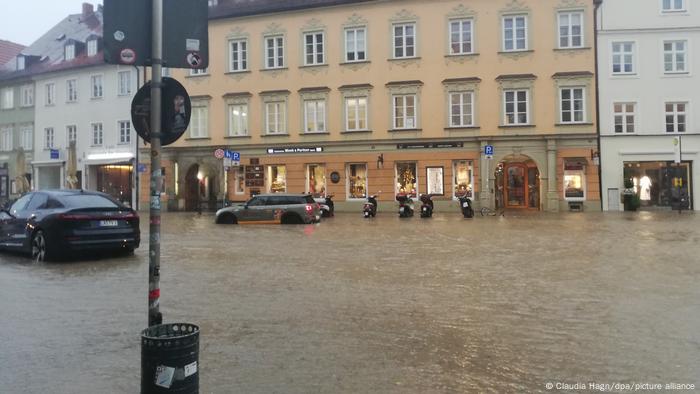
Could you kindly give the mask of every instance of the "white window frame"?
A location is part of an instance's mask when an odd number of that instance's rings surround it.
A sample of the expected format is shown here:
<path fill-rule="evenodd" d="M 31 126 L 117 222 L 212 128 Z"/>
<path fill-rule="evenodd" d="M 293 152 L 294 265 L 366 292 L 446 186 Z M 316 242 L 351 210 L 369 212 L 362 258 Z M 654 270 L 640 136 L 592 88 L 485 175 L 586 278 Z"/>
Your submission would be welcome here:
<path fill-rule="evenodd" d="M 396 23 L 392 25 L 392 58 L 397 59 L 416 58 L 418 53 L 417 36 L 417 22 L 405 22 L 403 23 Z M 406 32 L 408 27 L 411 27 L 413 31 L 412 37 L 413 45 L 409 46 L 406 38 L 410 36 Z M 401 28 L 402 45 L 398 46 L 396 45 L 397 35 L 396 29 Z M 414 51 L 411 55 L 407 54 L 409 47 Z M 402 51 L 402 56 L 397 56 L 397 49 Z"/>
<path fill-rule="evenodd" d="M 118 145 L 127 145 L 131 144 L 131 122 L 127 120 L 118 121 L 118 126 L 119 136 Z"/>
<path fill-rule="evenodd" d="M 369 115 L 368 117 L 369 109 L 369 96 L 352 96 L 345 98 L 345 130 L 349 132 L 356 131 L 365 131 L 369 130 Z M 355 128 L 350 128 L 350 118 L 351 112 L 349 104 L 350 100 L 355 102 L 355 110 L 353 115 L 356 126 Z M 364 99 L 364 128 L 360 127 L 361 121 L 362 120 L 360 116 L 361 113 L 360 108 L 360 101 Z"/>
<path fill-rule="evenodd" d="M 668 101 L 664 103 L 664 128 L 666 131 L 666 133 L 687 133 L 689 124 L 689 114 L 691 113 L 689 110 L 689 102 L 685 101 Z M 673 131 L 667 131 L 668 124 L 667 119 L 668 115 L 673 117 Z M 679 126 L 682 122 L 679 122 L 679 117 L 682 116 L 684 120 L 683 124 L 685 129 L 683 131 L 679 131 Z M 669 105 L 673 105 L 673 109 L 670 113 L 665 107 Z M 684 111 L 678 111 L 678 105 L 684 105 Z"/>
<path fill-rule="evenodd" d="M 98 49 L 97 41 L 96 39 L 92 39 L 87 42 L 87 56 L 92 57 L 90 56 L 95 56 L 97 53 L 97 47 Z"/>
<path fill-rule="evenodd" d="M 611 55 L 610 59 L 611 65 L 611 72 L 613 76 L 637 75 L 636 53 L 637 41 L 626 40 L 628 41 L 611 41 L 610 46 L 610 51 Z M 623 67 L 627 64 L 625 58 L 626 56 L 630 56 L 631 60 L 629 64 L 631 65 L 631 71 L 625 71 Z M 615 57 L 620 56 L 620 71 L 615 72 Z M 621 52 L 615 52 L 614 49 L 616 44 L 620 44 Z M 631 44 L 631 51 L 626 51 L 624 47 L 627 44 Z"/>
<path fill-rule="evenodd" d="M 504 15 L 502 18 L 501 35 L 502 33 L 502 50 L 505 52 L 511 52 L 528 51 L 529 47 L 528 14 L 513 14 L 511 15 Z M 517 20 L 521 18 L 524 20 L 524 46 L 521 48 L 518 47 L 517 26 Z M 506 23 L 507 19 L 512 19 L 513 26 L 512 33 L 510 37 L 507 36 Z M 513 44 L 513 49 L 507 49 L 507 41 L 512 40 Z"/>
<path fill-rule="evenodd" d="M 69 146 L 71 141 L 76 141 L 77 143 L 77 126 L 75 125 L 70 125 L 66 126 L 66 137 L 67 145 Z"/>
<path fill-rule="evenodd" d="M 77 102 L 78 96 L 78 90 L 77 88 L 78 84 L 78 80 L 76 79 L 71 79 L 66 81 L 66 101 L 70 103 Z M 72 82 L 72 87 L 71 85 Z"/>
<path fill-rule="evenodd" d="M 91 129 L 92 133 L 91 146 L 103 146 L 104 142 L 103 138 L 104 136 L 103 124 L 99 122 L 94 122 L 96 123 L 91 123 Z"/>
<path fill-rule="evenodd" d="M 209 71 L 208 68 L 203 68 L 205 69 L 190 69 L 189 74 L 189 76 L 205 76 L 209 75 Z"/>
<path fill-rule="evenodd" d="M 473 91 L 451 91 L 447 93 L 448 95 L 448 107 L 449 127 L 472 127 L 475 125 L 474 116 L 474 105 L 475 107 L 474 99 L 475 95 Z M 460 121 L 457 125 L 453 122 L 455 114 L 453 112 L 453 104 L 454 95 L 459 95 L 460 102 L 459 103 L 459 117 Z M 469 105 L 470 111 L 467 115 L 463 111 L 465 105 L 464 101 L 465 95 L 469 97 Z M 472 120 L 468 123 L 464 123 L 464 117 L 467 116 Z"/>
<path fill-rule="evenodd" d="M 504 89 L 502 98 L 503 104 L 503 115 L 504 113 L 503 124 L 506 126 L 516 126 L 529 125 L 531 116 L 530 115 L 530 89 Z M 526 109 L 525 114 L 526 118 L 525 122 L 519 122 L 519 116 L 521 113 L 518 109 L 518 105 L 521 101 L 518 101 L 518 93 L 525 92 L 525 99 Z M 514 123 L 508 123 L 507 101 L 507 97 L 508 93 L 514 93 L 514 113 L 513 111 L 514 119 Z"/>
<path fill-rule="evenodd" d="M 689 63 L 690 58 L 689 53 L 689 41 L 686 39 L 679 39 L 673 40 L 664 40 L 662 44 L 663 60 L 663 66 L 664 74 L 688 74 L 690 70 Z M 683 69 L 678 69 L 678 55 L 683 55 Z M 667 64 L 666 57 L 667 55 L 671 55 L 671 70 L 666 69 Z M 678 43 L 682 43 L 684 47 L 683 51 L 679 51 L 677 48 Z M 666 44 L 671 44 L 672 48 L 669 52 L 666 49 Z"/>
<path fill-rule="evenodd" d="M 118 84 L 118 96 L 130 96 L 132 91 L 131 86 L 131 70 L 126 71 L 119 71 L 117 80 Z"/>
<path fill-rule="evenodd" d="M 8 125 L 0 127 L 0 151 L 11 151 L 13 148 L 13 127 Z"/>
<path fill-rule="evenodd" d="M 392 94 L 392 129 L 397 130 L 404 130 L 402 129 L 410 130 L 418 128 L 418 94 Z M 407 115 L 407 109 L 411 107 L 407 103 L 407 98 L 413 98 L 413 117 Z M 396 101 L 397 98 L 401 98 L 401 103 L 400 107 L 402 110 L 403 115 L 400 117 L 397 116 L 397 111 L 398 109 Z M 401 119 L 403 123 L 403 127 L 398 127 L 397 119 Z M 412 122 L 412 127 L 408 127 L 410 118 Z"/>
<path fill-rule="evenodd" d="M 665 8 L 665 6 L 666 0 L 660 0 L 660 5 L 661 11 L 663 14 L 676 13 L 680 13 L 687 12 L 687 4 L 686 0 L 680 0 L 681 2 L 682 8 L 678 8 L 674 7 L 676 0 L 668 0 L 669 2 L 669 8 Z"/>
<path fill-rule="evenodd" d="M 285 54 L 285 37 L 282 33 L 277 35 L 264 36 L 264 51 L 263 55 L 264 59 L 264 69 L 279 69 L 284 68 L 286 63 Z M 272 47 L 273 55 L 271 58 L 268 53 Z M 273 64 L 271 67 L 268 61 L 273 60 Z M 273 44 L 270 48 L 270 40 L 272 40 Z"/>
<path fill-rule="evenodd" d="M 475 53 L 474 36 L 474 18 L 461 18 L 459 19 L 451 19 L 448 23 L 448 43 L 450 55 L 467 55 Z M 469 23 L 469 41 L 463 41 L 465 31 L 464 26 L 465 23 Z M 453 40 L 455 32 L 453 30 L 455 24 L 458 24 L 459 30 L 455 33 L 459 34 L 459 38 L 457 42 Z M 464 51 L 463 48 L 467 42 L 469 46 L 469 51 Z M 454 45 L 459 45 L 459 51 L 454 50 Z"/>
<path fill-rule="evenodd" d="M 612 128 L 613 134 L 619 135 L 626 134 L 633 134 L 638 131 L 637 102 L 629 101 L 621 101 L 617 102 L 614 102 L 612 110 L 613 118 L 612 116 L 613 123 Z M 616 131 L 617 121 L 618 117 L 620 120 L 620 124 L 622 127 L 622 131 L 618 132 Z M 632 116 L 632 131 L 628 131 L 629 124 L 628 117 Z M 627 112 L 627 106 L 632 105 L 632 112 Z M 615 108 L 617 105 L 621 106 L 621 111 L 617 112 Z"/>
<path fill-rule="evenodd" d="M 308 134 L 319 133 L 327 132 L 327 103 L 325 99 L 310 99 L 303 101 L 304 111 L 304 133 Z M 310 123 L 316 125 L 310 130 Z M 311 112 L 309 106 L 311 105 L 313 107 Z M 318 126 L 322 122 L 322 127 Z M 322 110 L 318 110 L 320 106 Z"/>
<path fill-rule="evenodd" d="M 44 129 L 44 148 L 45 150 L 54 149 L 54 143 L 55 139 L 54 128 L 52 127 L 48 127 Z"/>
<path fill-rule="evenodd" d="M 100 75 L 91 75 L 90 79 L 91 95 L 91 99 L 100 99 L 104 97 L 103 80 L 103 75 L 99 74 Z"/>
<path fill-rule="evenodd" d="M 248 136 L 248 124 L 250 116 L 249 115 L 249 108 L 248 104 L 244 103 L 237 103 L 233 104 L 228 104 L 228 113 L 229 121 L 228 136 L 234 137 L 239 136 Z M 238 111 L 239 114 L 236 119 L 235 115 L 235 111 Z"/>
<path fill-rule="evenodd" d="M 583 48 L 585 44 L 585 15 L 583 11 L 577 11 L 562 11 L 557 14 L 558 37 L 558 47 L 561 49 L 570 49 Z M 580 29 L 580 45 L 574 45 L 574 37 L 573 30 L 574 27 L 573 20 L 574 15 L 580 17 L 580 25 L 578 26 Z M 566 17 L 568 21 L 566 36 L 562 36 L 562 17 Z M 566 45 L 562 45 L 562 39 L 566 37 Z"/>
<path fill-rule="evenodd" d="M 30 107 L 34 105 L 34 86 L 30 84 L 27 84 L 20 87 L 20 98 L 22 107 Z"/>
<path fill-rule="evenodd" d="M 75 57 L 75 51 L 76 49 L 75 44 L 69 44 L 64 47 L 64 60 L 67 61 L 73 60 Z"/>
<path fill-rule="evenodd" d="M 264 115 L 265 135 L 282 135 L 287 134 L 286 109 L 287 104 L 286 101 L 269 101 L 264 103 L 265 113 Z M 274 116 L 274 128 L 270 121 L 271 113 Z M 273 114 L 270 109 L 274 109 Z"/>
<path fill-rule="evenodd" d="M 33 126 L 30 124 L 24 124 L 26 125 L 21 125 L 19 129 L 20 145 L 25 151 L 33 149 Z"/>
<path fill-rule="evenodd" d="M 55 105 L 56 100 L 55 99 L 55 83 L 49 83 L 45 85 L 45 105 L 47 106 L 51 106 Z"/>
<path fill-rule="evenodd" d="M 208 105 L 192 105 L 192 114 L 190 120 L 190 124 L 188 128 L 189 132 L 189 139 L 197 139 L 208 138 L 209 135 L 208 130 L 208 121 L 209 109 Z"/>
<path fill-rule="evenodd" d="M 228 41 L 229 55 L 229 72 L 241 72 L 248 71 L 248 40 L 244 38 L 237 38 L 235 39 L 231 39 Z"/>
<path fill-rule="evenodd" d="M 14 89 L 11 87 L 7 88 L 3 88 L 0 92 L 1 94 L 0 98 L 2 106 L 0 107 L 3 109 L 10 109 L 14 108 Z"/>
<path fill-rule="evenodd" d="M 18 56 L 17 59 L 17 70 L 24 70 L 26 65 L 26 60 L 24 56 Z"/>
<path fill-rule="evenodd" d="M 326 43 L 325 32 L 321 31 L 315 31 L 311 32 L 305 32 L 302 39 L 304 66 L 314 66 L 326 64 Z M 311 44 L 306 43 L 310 36 L 311 40 Z M 313 61 L 309 62 L 309 57 L 311 56 L 312 60 Z M 311 45 L 311 52 L 309 52 L 309 45 Z M 319 43 L 320 45 L 320 52 L 319 49 Z"/>
<path fill-rule="evenodd" d="M 346 173 L 346 201 L 364 201 L 370 196 L 369 192 L 369 176 L 368 178 L 369 171 L 369 167 L 367 163 L 356 162 L 346 163 L 345 171 Z M 351 166 L 364 166 L 365 197 L 351 197 L 350 190 L 350 182 Z"/>
<path fill-rule="evenodd" d="M 368 36 L 367 33 L 367 28 L 364 26 L 358 26 L 354 27 L 348 27 L 344 29 L 344 42 L 345 46 L 344 55 L 344 61 L 349 63 L 352 62 L 364 62 L 368 60 L 367 41 Z M 361 31 L 363 35 L 363 40 L 359 42 L 358 36 Z M 349 58 L 348 54 L 353 54 L 354 59 Z M 362 45 L 361 49 L 359 43 L 361 42 Z"/>
<path fill-rule="evenodd" d="M 560 106 L 559 110 L 560 116 L 560 123 L 565 124 L 578 124 L 586 122 L 587 118 L 586 88 L 582 86 L 567 86 L 559 88 L 559 102 Z M 565 111 L 564 108 L 564 99 L 563 94 L 565 90 L 570 91 L 570 107 L 568 111 L 570 116 L 570 120 L 565 122 L 564 118 Z M 575 105 L 576 99 L 574 95 L 576 90 L 581 90 L 581 105 L 582 107 L 580 111 L 575 110 Z M 581 120 L 576 120 L 575 117 L 577 112 L 581 112 Z"/>

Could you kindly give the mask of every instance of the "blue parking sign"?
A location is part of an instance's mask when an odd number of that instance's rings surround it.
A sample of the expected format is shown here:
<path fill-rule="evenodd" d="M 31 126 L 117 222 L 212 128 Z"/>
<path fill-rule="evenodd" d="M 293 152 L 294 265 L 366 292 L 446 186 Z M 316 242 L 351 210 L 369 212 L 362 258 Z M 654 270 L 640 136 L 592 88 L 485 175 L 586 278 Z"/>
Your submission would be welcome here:
<path fill-rule="evenodd" d="M 494 149 L 493 145 L 485 145 L 484 150 L 484 154 L 487 156 L 493 156 L 494 153 Z"/>
<path fill-rule="evenodd" d="M 240 160 L 240 153 L 238 152 L 232 152 L 232 161 L 239 162 Z"/>

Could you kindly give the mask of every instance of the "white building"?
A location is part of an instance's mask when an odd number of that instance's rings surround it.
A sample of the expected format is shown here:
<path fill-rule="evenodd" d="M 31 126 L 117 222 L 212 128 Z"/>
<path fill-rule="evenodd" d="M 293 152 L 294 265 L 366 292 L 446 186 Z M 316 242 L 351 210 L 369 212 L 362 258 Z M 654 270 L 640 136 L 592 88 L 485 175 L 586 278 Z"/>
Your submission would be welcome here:
<path fill-rule="evenodd" d="M 82 188 L 103 191 L 129 204 L 136 199 L 133 169 L 136 147 L 136 136 L 131 125 L 130 104 L 136 89 L 137 72 L 135 68 L 107 65 L 101 65 L 39 75 L 35 79 L 38 95 L 35 116 L 35 148 L 33 166 L 36 189 L 57 188 L 66 187 L 66 165 L 70 140 L 76 140 L 78 181 Z"/>
<path fill-rule="evenodd" d="M 70 141 L 76 140 L 77 174 L 78 186 L 86 189 L 102 191 L 128 204 L 136 200 L 134 169 L 136 146 L 136 135 L 131 124 L 130 105 L 137 88 L 138 71 L 135 67 L 104 64 L 102 48 L 102 11 L 100 6 L 96 12 L 90 4 L 83 4 L 82 13 L 68 16 L 30 47 L 39 62 L 30 68 L 35 85 L 34 154 L 31 162 L 33 189 L 64 188 L 68 186 L 67 164 Z"/>
<path fill-rule="evenodd" d="M 598 65 L 601 142 L 602 197 L 604 210 L 622 210 L 621 196 L 625 179 L 631 180 L 641 200 L 641 209 L 670 208 L 679 194 L 688 194 L 691 209 L 697 209 L 700 198 L 700 118 L 694 115 L 700 112 L 700 2 L 693 0 L 604 0 L 597 14 L 598 36 Z M 679 156 L 676 149 L 680 150 L 681 164 L 673 162 Z"/>

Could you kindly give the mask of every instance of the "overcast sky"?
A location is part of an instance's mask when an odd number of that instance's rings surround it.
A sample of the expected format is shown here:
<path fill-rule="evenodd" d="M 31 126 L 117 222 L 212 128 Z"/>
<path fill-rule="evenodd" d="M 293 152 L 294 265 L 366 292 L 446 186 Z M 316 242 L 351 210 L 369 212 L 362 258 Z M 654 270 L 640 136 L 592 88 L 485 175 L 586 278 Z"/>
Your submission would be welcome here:
<path fill-rule="evenodd" d="M 17 43 L 28 46 L 68 15 L 82 13 L 82 2 L 92 3 L 96 8 L 98 4 L 103 4 L 102 0 L 0 0 L 0 39 L 8 40 Z"/>

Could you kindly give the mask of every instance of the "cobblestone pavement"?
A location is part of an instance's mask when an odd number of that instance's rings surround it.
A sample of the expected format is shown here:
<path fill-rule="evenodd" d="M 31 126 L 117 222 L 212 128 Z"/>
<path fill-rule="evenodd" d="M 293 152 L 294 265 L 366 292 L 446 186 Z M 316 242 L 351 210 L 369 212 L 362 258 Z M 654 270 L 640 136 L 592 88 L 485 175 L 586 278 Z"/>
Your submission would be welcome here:
<path fill-rule="evenodd" d="M 700 385 L 700 215 L 665 212 L 613 213 L 511 214 L 465 220 L 456 213 L 437 213 L 433 219 L 403 219 L 383 212 L 375 219 L 365 220 L 358 214 L 340 214 L 316 226 L 214 226 L 212 215 L 164 214 L 161 309 L 167 322 L 185 321 L 201 325 L 200 382 L 201 393 L 432 393 L 546 391 L 546 383 L 691 383 Z M 73 262 L 36 264 L 21 256 L 0 253 L 0 393 L 138 393 L 140 376 L 139 332 L 147 325 L 147 247 L 145 243 L 134 255 Z M 142 221 L 145 240 L 148 231 L 146 214 Z"/>

